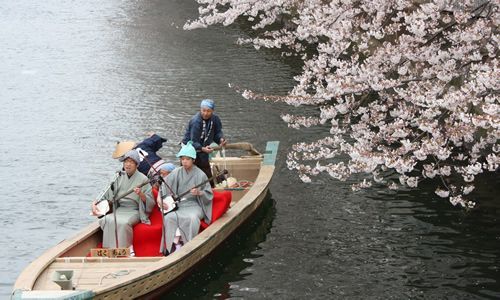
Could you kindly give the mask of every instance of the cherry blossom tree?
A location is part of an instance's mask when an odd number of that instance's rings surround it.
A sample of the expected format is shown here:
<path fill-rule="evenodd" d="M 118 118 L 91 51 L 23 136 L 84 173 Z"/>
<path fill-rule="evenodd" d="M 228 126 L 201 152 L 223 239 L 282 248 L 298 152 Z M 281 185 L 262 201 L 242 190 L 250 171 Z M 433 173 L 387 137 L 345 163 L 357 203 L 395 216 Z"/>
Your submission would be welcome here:
<path fill-rule="evenodd" d="M 198 0 L 200 17 L 185 24 L 184 29 L 202 28 L 216 24 L 230 25 L 238 21 L 250 22 L 252 37 L 241 37 L 238 42 L 253 44 L 255 48 L 277 48 L 286 56 L 297 56 L 304 62 L 301 74 L 295 77 L 296 86 L 285 96 L 268 95 L 246 90 L 240 90 L 245 98 L 282 101 L 294 106 L 318 106 L 317 114 L 313 116 L 283 114 L 282 118 L 293 128 L 330 125 L 330 134 L 309 143 L 304 142 L 294 145 L 287 158 L 288 168 L 298 171 L 303 182 L 309 182 L 312 177 L 324 172 L 341 181 L 357 174 L 358 183 L 353 185 L 353 190 L 369 187 L 374 183 L 383 184 L 392 190 L 405 186 L 416 189 L 422 180 L 432 180 L 436 185 L 435 193 L 454 204 L 469 208 L 476 204 L 466 197 L 475 187 L 474 182 L 479 173 L 498 172 L 500 161 L 499 129 L 500 125 L 498 44 L 499 40 L 499 1 L 458 0 L 276 0 Z"/>

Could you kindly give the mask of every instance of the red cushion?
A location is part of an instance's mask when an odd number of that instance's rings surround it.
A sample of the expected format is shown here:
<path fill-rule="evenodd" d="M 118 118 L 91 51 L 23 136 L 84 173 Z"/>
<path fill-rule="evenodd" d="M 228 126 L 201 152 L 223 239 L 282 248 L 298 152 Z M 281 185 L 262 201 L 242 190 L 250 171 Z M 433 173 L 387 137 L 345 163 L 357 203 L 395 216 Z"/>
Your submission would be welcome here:
<path fill-rule="evenodd" d="M 146 256 L 161 256 L 160 249 L 162 230 L 162 225 L 163 219 L 160 211 L 156 206 L 150 216 L 151 225 L 144 224 L 140 223 L 134 226 L 133 239 L 134 252 L 137 257 Z M 229 191 L 214 191 L 214 195 L 212 205 L 212 222 L 213 222 L 223 215 L 229 207 L 232 197 L 232 193 Z M 201 220 L 200 228 L 200 232 L 210 225 Z M 155 188 L 153 192 L 154 199 L 156 199 L 158 192 Z"/>
<path fill-rule="evenodd" d="M 229 207 L 232 197 L 232 193 L 229 191 L 214 191 L 214 195 L 212 205 L 212 218 L 211 222 L 213 223 L 225 213 Z M 202 231 L 209 226 L 204 220 L 201 220 L 200 228 L 200 232 Z"/>
<path fill-rule="evenodd" d="M 162 223 L 163 219 L 160 210 L 155 206 L 149 218 L 150 218 L 151 225 L 140 223 L 135 225 L 133 229 L 133 243 L 135 255 L 138 257 L 145 256 L 161 256 L 160 247 L 162 231 Z M 158 189 L 153 189 L 153 196 L 155 200 L 158 193 Z"/>

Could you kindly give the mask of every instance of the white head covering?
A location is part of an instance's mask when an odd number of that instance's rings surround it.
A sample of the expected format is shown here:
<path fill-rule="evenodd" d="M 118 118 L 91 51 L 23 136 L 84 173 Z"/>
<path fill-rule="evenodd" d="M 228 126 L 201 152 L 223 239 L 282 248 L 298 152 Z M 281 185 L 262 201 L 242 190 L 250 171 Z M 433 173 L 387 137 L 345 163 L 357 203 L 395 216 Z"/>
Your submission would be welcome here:
<path fill-rule="evenodd" d="M 124 154 L 120 159 L 121 162 L 125 161 L 128 158 L 130 158 L 135 161 L 138 166 L 140 163 L 140 157 L 137 151 L 135 150 L 130 150 Z"/>

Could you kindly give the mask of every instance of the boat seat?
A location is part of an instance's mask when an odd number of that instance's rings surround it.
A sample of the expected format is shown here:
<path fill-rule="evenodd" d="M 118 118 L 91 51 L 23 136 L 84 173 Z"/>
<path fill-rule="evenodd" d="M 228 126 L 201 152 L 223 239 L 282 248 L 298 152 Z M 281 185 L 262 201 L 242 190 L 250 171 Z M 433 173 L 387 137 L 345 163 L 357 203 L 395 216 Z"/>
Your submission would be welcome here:
<path fill-rule="evenodd" d="M 212 204 L 212 222 L 213 222 L 222 216 L 228 209 L 230 205 L 232 198 L 232 193 L 229 191 L 217 191 L 213 190 L 214 196 Z M 201 232 L 209 226 L 204 220 L 201 220 L 200 227 L 200 231 L 198 232 Z"/>
<path fill-rule="evenodd" d="M 162 225 L 163 219 L 160 211 L 156 206 L 150 216 L 151 225 L 140 223 L 135 225 L 133 231 L 133 243 L 135 255 L 138 257 L 149 256 L 160 256 L 159 250 L 160 248 L 162 233 Z M 228 210 L 232 197 L 232 193 L 229 191 L 214 191 L 214 194 L 212 208 L 212 222 L 213 222 L 222 216 Z M 209 226 L 201 219 L 200 232 Z M 153 189 L 153 194 L 155 200 L 159 191 Z"/>
<path fill-rule="evenodd" d="M 163 220 L 161 212 L 156 205 L 149 217 L 151 223 L 150 225 L 141 223 L 136 224 L 133 229 L 133 243 L 135 255 L 138 257 L 149 256 L 160 256 L 161 254 L 159 252 L 161 240 L 162 230 L 162 224 Z M 158 189 L 152 189 L 154 199 L 156 199 L 158 194 Z"/>

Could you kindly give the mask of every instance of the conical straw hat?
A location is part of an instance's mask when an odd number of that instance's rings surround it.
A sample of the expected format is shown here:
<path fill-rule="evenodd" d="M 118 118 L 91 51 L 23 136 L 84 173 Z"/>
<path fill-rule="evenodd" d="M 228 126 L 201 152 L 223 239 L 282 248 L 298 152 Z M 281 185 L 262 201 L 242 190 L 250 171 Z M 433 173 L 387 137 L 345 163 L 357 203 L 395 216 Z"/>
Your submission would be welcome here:
<path fill-rule="evenodd" d="M 115 150 L 112 155 L 112 158 L 116 159 L 121 157 L 122 156 L 127 152 L 135 147 L 136 143 L 132 141 L 124 141 L 122 142 L 117 142 L 115 149 Z"/>

